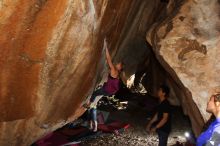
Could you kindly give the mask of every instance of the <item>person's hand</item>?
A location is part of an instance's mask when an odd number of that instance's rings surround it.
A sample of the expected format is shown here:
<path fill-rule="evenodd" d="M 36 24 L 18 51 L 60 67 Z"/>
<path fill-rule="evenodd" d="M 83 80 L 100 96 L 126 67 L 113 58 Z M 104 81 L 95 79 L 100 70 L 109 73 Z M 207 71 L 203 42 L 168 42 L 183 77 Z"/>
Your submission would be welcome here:
<path fill-rule="evenodd" d="M 92 103 L 88 102 L 84 104 L 83 107 L 85 108 L 89 108 L 91 104 Z"/>
<path fill-rule="evenodd" d="M 91 102 L 90 101 L 87 105 L 88 109 L 91 105 Z"/>
<path fill-rule="evenodd" d="M 152 127 L 154 128 L 151 128 L 150 132 L 153 133 L 157 132 L 156 131 L 156 127 Z"/>
<path fill-rule="evenodd" d="M 86 102 L 84 105 L 83 103 L 83 108 L 87 108 L 88 106 Z"/>
<path fill-rule="evenodd" d="M 149 123 L 146 127 L 146 131 L 149 132 L 150 132 L 150 129 L 151 125 Z"/>
<path fill-rule="evenodd" d="M 107 49 L 107 41 L 105 37 L 104 40 L 104 49 Z"/>

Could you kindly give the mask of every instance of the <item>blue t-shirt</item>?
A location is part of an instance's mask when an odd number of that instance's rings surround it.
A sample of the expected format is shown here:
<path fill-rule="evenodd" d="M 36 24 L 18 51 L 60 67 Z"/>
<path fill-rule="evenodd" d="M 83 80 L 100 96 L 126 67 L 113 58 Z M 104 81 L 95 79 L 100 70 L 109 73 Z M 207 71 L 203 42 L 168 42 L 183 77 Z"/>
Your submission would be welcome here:
<path fill-rule="evenodd" d="M 213 122 L 211 123 L 207 130 L 200 135 L 197 140 L 197 146 L 220 146 L 220 118 L 218 118 Z"/>

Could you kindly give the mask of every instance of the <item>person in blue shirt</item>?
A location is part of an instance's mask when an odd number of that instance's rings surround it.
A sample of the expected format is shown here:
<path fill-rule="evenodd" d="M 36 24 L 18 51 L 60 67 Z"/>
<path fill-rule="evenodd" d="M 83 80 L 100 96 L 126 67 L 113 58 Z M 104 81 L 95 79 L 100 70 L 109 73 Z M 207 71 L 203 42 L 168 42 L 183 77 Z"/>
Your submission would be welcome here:
<path fill-rule="evenodd" d="M 210 99 L 207 104 L 207 108 L 206 111 L 214 115 L 215 117 L 215 118 L 214 122 L 211 123 L 207 130 L 200 135 L 197 139 L 197 146 L 220 146 L 220 93 L 211 96 Z"/>

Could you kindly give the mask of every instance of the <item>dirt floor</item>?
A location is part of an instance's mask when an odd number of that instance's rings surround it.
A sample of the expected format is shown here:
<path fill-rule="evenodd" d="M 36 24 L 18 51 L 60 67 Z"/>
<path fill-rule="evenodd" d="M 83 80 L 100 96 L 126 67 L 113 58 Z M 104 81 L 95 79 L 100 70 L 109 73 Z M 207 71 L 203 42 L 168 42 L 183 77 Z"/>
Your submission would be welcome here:
<path fill-rule="evenodd" d="M 130 101 L 129 100 L 127 109 L 123 110 L 118 110 L 108 105 L 109 106 L 103 106 L 103 105 L 98 109 L 104 110 L 110 112 L 109 121 L 114 120 L 116 120 L 128 123 L 132 126 L 128 129 L 128 130 L 119 135 L 111 134 L 110 134 L 103 136 L 98 137 L 95 139 L 84 141 L 82 143 L 83 146 L 138 146 L 154 146 L 158 145 L 158 141 L 157 136 L 156 134 L 151 134 L 146 132 L 145 128 L 150 116 L 152 115 L 152 112 L 149 112 L 149 109 L 143 104 L 141 100 L 138 100 L 134 99 Z M 173 108 L 172 119 L 172 131 L 169 137 L 168 144 L 168 146 L 172 146 L 176 145 L 177 140 L 178 141 L 182 143 L 186 142 L 186 140 L 185 135 L 184 137 L 185 132 L 190 132 L 191 128 L 190 123 L 186 115 L 185 117 L 182 112 L 180 107 L 175 107 Z"/>

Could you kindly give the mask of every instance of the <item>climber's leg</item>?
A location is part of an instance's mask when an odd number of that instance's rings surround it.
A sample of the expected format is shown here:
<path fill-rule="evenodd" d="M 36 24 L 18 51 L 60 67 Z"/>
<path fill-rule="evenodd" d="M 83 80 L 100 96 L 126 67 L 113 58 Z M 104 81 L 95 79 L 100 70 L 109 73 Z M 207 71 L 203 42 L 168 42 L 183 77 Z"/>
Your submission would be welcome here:
<path fill-rule="evenodd" d="M 91 111 L 91 121 L 93 121 L 89 124 L 93 125 L 89 128 L 92 128 L 93 131 L 97 131 L 97 110 L 94 108 L 90 109 Z"/>
<path fill-rule="evenodd" d="M 93 131 L 96 132 L 97 132 L 98 126 L 98 125 L 97 121 L 94 121 L 94 127 Z"/>

